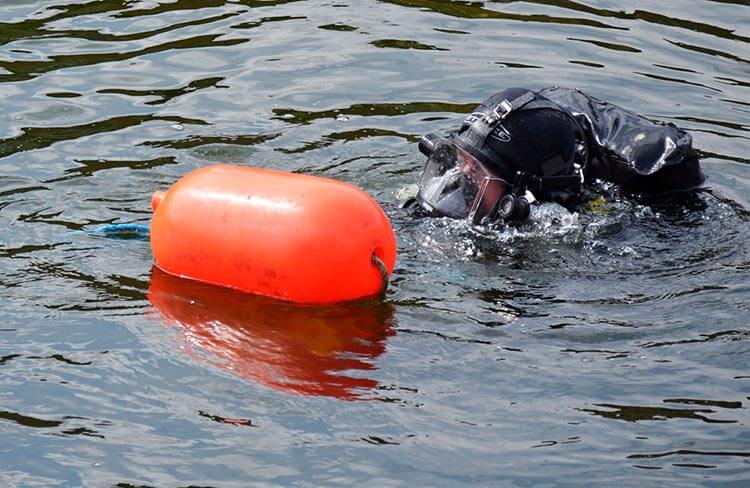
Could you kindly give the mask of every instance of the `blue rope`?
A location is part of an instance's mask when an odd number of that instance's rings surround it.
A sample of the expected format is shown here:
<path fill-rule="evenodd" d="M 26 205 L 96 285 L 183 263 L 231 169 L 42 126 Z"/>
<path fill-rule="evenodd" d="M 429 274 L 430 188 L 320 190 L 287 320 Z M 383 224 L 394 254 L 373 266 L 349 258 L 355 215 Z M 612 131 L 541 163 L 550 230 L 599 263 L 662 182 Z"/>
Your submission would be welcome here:
<path fill-rule="evenodd" d="M 91 229 L 78 231 L 74 233 L 80 233 L 94 235 L 100 235 L 104 237 L 116 239 L 126 239 L 147 240 L 149 239 L 150 229 L 148 225 L 130 224 L 107 224 Z"/>
<path fill-rule="evenodd" d="M 91 233 L 114 234 L 125 233 L 143 233 L 148 234 L 150 230 L 149 226 L 136 224 L 107 224 L 84 232 Z"/>

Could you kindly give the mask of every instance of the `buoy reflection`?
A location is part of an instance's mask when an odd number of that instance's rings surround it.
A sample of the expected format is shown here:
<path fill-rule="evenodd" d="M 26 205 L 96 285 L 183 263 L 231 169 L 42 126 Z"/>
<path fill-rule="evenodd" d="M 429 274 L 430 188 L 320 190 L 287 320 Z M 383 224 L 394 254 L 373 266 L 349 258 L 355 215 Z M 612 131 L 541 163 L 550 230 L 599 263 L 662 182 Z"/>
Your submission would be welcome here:
<path fill-rule="evenodd" d="M 375 370 L 375 359 L 385 351 L 387 337 L 394 335 L 392 306 L 382 303 L 352 304 L 324 307 L 300 306 L 175 277 L 153 267 L 148 297 L 167 325 L 179 327 L 189 345 L 188 350 L 198 348 L 208 353 L 208 361 L 231 371 L 241 377 L 275 389 L 305 395 L 317 395 L 354 400 L 378 385 L 377 381 L 362 376 L 361 371 Z"/>

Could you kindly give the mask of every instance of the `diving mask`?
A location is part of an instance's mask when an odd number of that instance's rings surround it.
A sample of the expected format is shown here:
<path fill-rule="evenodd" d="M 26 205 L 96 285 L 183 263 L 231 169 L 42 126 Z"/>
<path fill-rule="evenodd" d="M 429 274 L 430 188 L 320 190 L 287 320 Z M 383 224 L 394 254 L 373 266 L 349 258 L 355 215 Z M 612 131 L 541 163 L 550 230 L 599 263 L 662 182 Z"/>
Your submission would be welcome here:
<path fill-rule="evenodd" d="M 473 224 L 478 224 L 486 219 L 494 220 L 498 202 L 511 189 L 511 185 L 491 172 L 475 157 L 448 139 L 440 139 L 434 136 L 425 136 L 420 144 L 420 150 L 429 156 L 420 180 L 417 199 L 422 206 L 430 212 L 458 219 L 468 218 Z"/>

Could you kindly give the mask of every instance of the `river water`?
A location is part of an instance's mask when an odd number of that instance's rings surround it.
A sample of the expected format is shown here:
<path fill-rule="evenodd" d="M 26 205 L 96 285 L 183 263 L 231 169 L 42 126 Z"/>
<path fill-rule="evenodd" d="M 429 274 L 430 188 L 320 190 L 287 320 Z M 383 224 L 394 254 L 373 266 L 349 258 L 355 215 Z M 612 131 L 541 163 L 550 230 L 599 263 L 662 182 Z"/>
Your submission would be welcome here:
<path fill-rule="evenodd" d="M 198 0 L 5 0 L 0 13 L 0 487 L 490 486 L 651 487 L 677 486 L 750 487 L 750 280 L 750 159 L 750 8 L 744 0 L 509 1 L 369 0 L 298 1 Z M 452 130 L 475 103 L 508 86 L 538 87 L 567 85 L 688 130 L 701 153 L 711 189 L 686 201 L 642 202 L 605 186 L 596 188 L 605 203 L 575 215 L 546 214 L 528 227 L 482 231 L 445 219 L 419 218 L 397 207 L 397 191 L 416 181 L 423 161 L 415 146 L 420 134 Z M 151 195 L 193 169 L 217 162 L 273 168 L 330 177 L 358 184 L 375 197 L 392 220 L 400 243 L 397 267 L 385 303 L 326 308 L 295 307 L 175 279 L 153 268 L 148 242 L 79 233 L 104 223 L 149 223 Z"/>

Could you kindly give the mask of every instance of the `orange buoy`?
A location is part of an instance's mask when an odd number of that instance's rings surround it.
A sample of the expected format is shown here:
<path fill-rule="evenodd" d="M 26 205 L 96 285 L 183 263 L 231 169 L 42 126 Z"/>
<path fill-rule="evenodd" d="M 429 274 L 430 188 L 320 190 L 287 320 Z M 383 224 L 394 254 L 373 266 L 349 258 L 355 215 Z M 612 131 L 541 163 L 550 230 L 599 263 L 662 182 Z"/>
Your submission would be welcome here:
<path fill-rule="evenodd" d="M 388 338 L 395 335 L 393 309 L 389 303 L 375 302 L 353 303 L 331 306 L 314 306 L 283 302 L 265 297 L 248 295 L 232 290 L 176 277 L 153 268 L 147 297 L 165 324 L 176 329 L 184 339 L 180 348 L 197 361 L 225 369 L 239 377 L 273 389 L 294 394 L 354 399 L 366 397 L 380 383 L 367 375 L 376 368 L 377 359 L 385 352 Z"/>
<path fill-rule="evenodd" d="M 396 241 L 390 222 L 378 204 L 365 192 L 350 184 L 325 178 L 247 167 L 217 165 L 199 169 L 181 178 L 166 193 L 156 192 L 152 199 L 153 216 L 150 238 L 154 258 L 158 267 L 170 274 L 298 303 L 317 304 L 351 301 L 377 296 L 383 292 L 396 261 Z"/>

